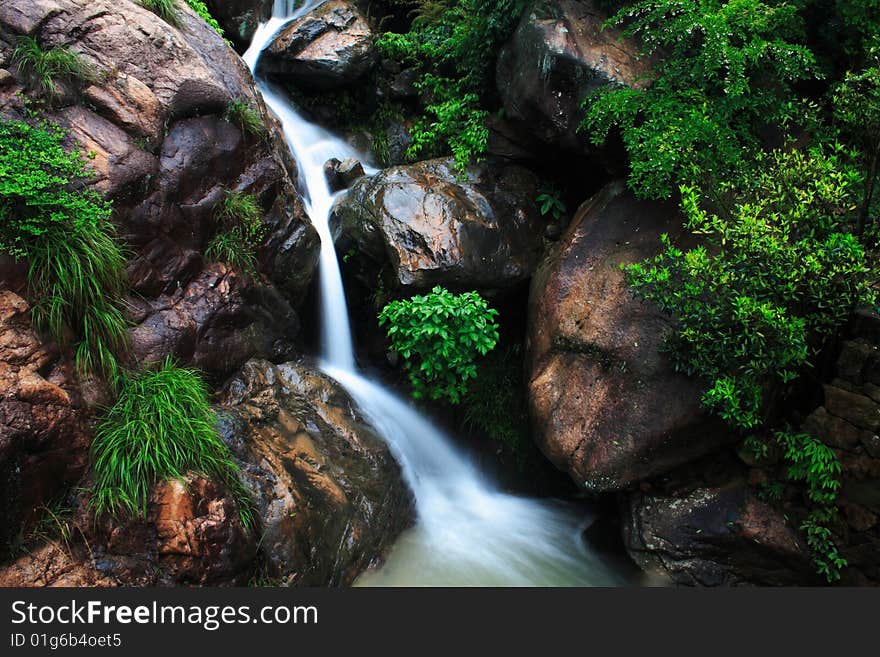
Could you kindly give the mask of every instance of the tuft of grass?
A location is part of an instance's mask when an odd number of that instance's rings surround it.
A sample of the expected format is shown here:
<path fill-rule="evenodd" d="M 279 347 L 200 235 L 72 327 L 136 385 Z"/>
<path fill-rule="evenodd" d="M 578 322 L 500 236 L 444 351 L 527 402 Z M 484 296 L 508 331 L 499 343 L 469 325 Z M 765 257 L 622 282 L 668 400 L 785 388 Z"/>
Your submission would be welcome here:
<path fill-rule="evenodd" d="M 217 435 L 217 419 L 209 401 L 208 388 L 197 370 L 180 367 L 169 357 L 155 369 L 121 375 L 118 399 L 99 423 L 91 450 L 94 481 L 91 504 L 96 514 L 144 516 L 153 486 L 160 481 L 182 477 L 189 471 L 223 482 L 237 500 L 242 523 L 250 530 L 253 523 L 253 505 L 245 487 L 238 478 L 238 469 L 227 447 Z"/>
<path fill-rule="evenodd" d="M 69 81 L 92 82 L 97 78 L 90 66 L 83 61 L 80 55 L 65 46 L 57 46 L 44 51 L 36 39 L 31 37 L 22 37 L 18 42 L 13 52 L 12 61 L 31 86 L 41 94 L 53 100 L 60 96 L 59 81 Z"/>
<path fill-rule="evenodd" d="M 239 98 L 229 102 L 224 116 L 225 120 L 238 126 L 244 134 L 260 139 L 266 138 L 267 133 L 267 129 L 258 111 L 254 108 L 244 98 Z"/>
<path fill-rule="evenodd" d="M 32 311 L 32 320 L 38 329 L 49 333 L 64 347 L 68 342 L 66 327 L 75 327 L 79 340 L 75 355 L 75 364 L 81 375 L 90 372 L 99 374 L 112 383 L 118 375 L 117 355 L 126 349 L 129 337 L 122 302 L 127 286 L 124 255 L 116 240 L 112 224 L 101 226 L 91 225 L 82 230 L 70 233 L 57 229 L 50 231 L 32 248 L 28 279 L 37 301 Z"/>
<path fill-rule="evenodd" d="M 138 0 L 138 3 L 145 8 L 158 16 L 167 23 L 174 27 L 180 27 L 182 23 L 177 8 L 176 0 Z"/>
<path fill-rule="evenodd" d="M 257 272 L 256 250 L 262 241 L 265 232 L 262 225 L 262 211 L 254 195 L 237 192 L 227 191 L 214 212 L 218 227 L 217 232 L 207 246 L 205 256 L 208 260 L 226 263 L 252 273 Z"/>

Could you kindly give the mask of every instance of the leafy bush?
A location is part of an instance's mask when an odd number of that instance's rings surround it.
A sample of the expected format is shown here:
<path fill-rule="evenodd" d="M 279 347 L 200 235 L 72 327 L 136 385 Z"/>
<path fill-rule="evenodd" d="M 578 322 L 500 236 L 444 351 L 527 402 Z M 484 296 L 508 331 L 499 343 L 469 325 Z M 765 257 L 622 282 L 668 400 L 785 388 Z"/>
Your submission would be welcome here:
<path fill-rule="evenodd" d="M 189 471 L 213 478 L 225 484 L 237 499 L 241 518 L 246 527 L 252 526 L 252 504 L 245 488 L 238 478 L 238 470 L 227 447 L 219 438 L 216 431 L 217 419 L 208 399 L 208 390 L 197 371 L 178 367 L 169 357 L 156 369 L 121 376 L 118 400 L 99 423 L 91 449 L 94 480 L 91 503 L 97 514 L 144 516 L 153 486 L 159 481 L 181 477 Z"/>
<path fill-rule="evenodd" d="M 677 324 L 668 344 L 677 369 L 706 378 L 710 383 L 702 401 L 735 427 L 746 430 L 761 425 L 767 395 L 794 378 L 809 362 L 814 350 L 844 322 L 857 302 L 870 299 L 864 250 L 853 234 L 847 232 L 848 211 L 853 207 L 854 192 L 860 183 L 859 174 L 847 164 L 843 150 L 813 148 L 808 153 L 779 151 L 757 157 L 753 168 L 735 183 L 725 184 L 709 197 L 723 199 L 721 215 L 705 211 L 706 195 L 698 186 L 682 186 L 682 207 L 689 227 L 709 244 L 683 252 L 663 236 L 665 250 L 653 260 L 626 268 L 633 290 L 675 317 Z"/>
<path fill-rule="evenodd" d="M 228 105 L 224 117 L 229 122 L 238 126 L 244 134 L 254 136 L 252 137 L 263 139 L 267 133 L 266 127 L 258 111 L 251 106 L 246 99 L 241 98 L 231 101 Z"/>
<path fill-rule="evenodd" d="M 214 19 L 205 3 L 201 0 L 185 0 L 188 6 L 194 10 L 210 27 L 222 37 L 224 37 L 224 32 L 217 21 Z"/>
<path fill-rule="evenodd" d="M 127 339 L 127 326 L 122 310 L 122 300 L 126 291 L 125 258 L 116 240 L 115 230 L 110 220 L 111 207 L 97 193 L 82 184 L 89 172 L 78 151 L 66 151 L 62 143 L 64 134 L 58 127 L 45 124 L 34 126 L 15 121 L 2 121 L 0 125 L 0 252 L 29 260 L 29 282 L 36 301 L 32 317 L 38 328 L 47 331 L 64 346 L 68 327 L 81 338 L 75 354 L 79 372 L 93 371 L 112 379 L 116 372 L 116 357 L 124 349 Z"/>
<path fill-rule="evenodd" d="M 613 128 L 619 128 L 630 157 L 630 186 L 640 198 L 669 198 L 682 183 L 693 183 L 708 177 L 724 180 L 747 163 L 752 153 L 759 151 L 767 128 L 782 126 L 794 119 L 805 120 L 808 113 L 797 101 L 794 83 L 817 74 L 812 52 L 796 42 L 804 29 L 795 5 L 769 0 L 641 0 L 620 10 L 607 23 L 624 27 L 625 34 L 639 38 L 645 54 L 657 57 L 656 77 L 647 89 L 618 88 L 604 89 L 584 100 L 587 113 L 583 126 L 595 144 L 603 143 Z"/>
<path fill-rule="evenodd" d="M 547 217 L 548 215 L 552 216 L 554 220 L 558 221 L 565 213 L 567 208 L 565 203 L 562 199 L 561 193 L 557 188 L 551 187 L 546 187 L 541 189 L 535 200 L 539 207 L 542 216 Z"/>
<path fill-rule="evenodd" d="M 74 81 L 87 82 L 94 81 L 95 75 L 89 66 L 83 61 L 79 55 L 65 46 L 57 46 L 44 51 L 36 39 L 31 37 L 21 37 L 12 54 L 12 61 L 18 68 L 20 72 L 37 91 L 53 100 L 60 96 L 59 81 Z"/>
<path fill-rule="evenodd" d="M 393 348 L 404 360 L 415 398 L 445 399 L 458 404 L 468 387 L 468 381 L 476 376 L 477 368 L 475 362 L 477 357 L 486 355 L 498 342 L 498 325 L 493 319 L 498 315 L 477 292 L 454 294 L 438 286 L 429 294 L 415 296 L 410 299 L 393 301 L 384 307 L 379 316 L 380 326 L 387 326 L 387 333 Z"/>
<path fill-rule="evenodd" d="M 218 224 L 218 230 L 206 249 L 205 256 L 210 260 L 224 262 L 254 273 L 257 267 L 256 252 L 262 241 L 265 232 L 262 225 L 262 211 L 254 195 L 227 191 L 215 212 L 215 218 Z"/>
<path fill-rule="evenodd" d="M 414 67 L 422 75 L 416 86 L 423 96 L 424 114 L 412 129 L 408 155 L 413 158 L 440 155 L 446 150 L 454 155 L 459 168 L 463 169 L 471 159 L 485 151 L 488 135 L 485 123 L 488 113 L 481 100 L 486 89 L 494 87 L 494 57 L 501 45 L 513 31 L 526 5 L 525 0 L 424 0 L 417 3 L 416 16 L 409 31 L 403 34 L 385 32 L 376 43 L 383 55 Z"/>

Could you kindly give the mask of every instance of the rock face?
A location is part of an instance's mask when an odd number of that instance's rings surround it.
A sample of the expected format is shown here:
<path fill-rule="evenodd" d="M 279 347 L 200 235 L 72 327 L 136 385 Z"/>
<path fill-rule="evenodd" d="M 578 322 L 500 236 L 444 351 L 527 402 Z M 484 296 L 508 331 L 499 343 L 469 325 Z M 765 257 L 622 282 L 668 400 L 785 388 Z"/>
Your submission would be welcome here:
<path fill-rule="evenodd" d="M 376 175 L 360 179 L 334 207 L 331 222 L 339 251 L 345 252 L 353 247 L 366 269 L 377 269 L 389 262 L 397 284 L 402 288 L 422 289 L 437 284 L 471 289 L 494 290 L 508 288 L 527 279 L 537 265 L 542 251 L 542 222 L 534 200 L 537 195 L 537 178 L 521 167 L 499 162 L 482 163 L 469 168 L 463 180 L 458 178 L 451 159 L 440 159 L 386 169 Z"/>
<path fill-rule="evenodd" d="M 38 3 L 10 0 L 0 7 L 0 62 L 7 66 L 11 45 L 19 35 L 32 35 L 45 47 L 68 45 L 95 71 L 97 82 L 70 89 L 60 107 L 47 112 L 46 118 L 69 129 L 71 140 L 93 156 L 89 163 L 96 173 L 96 188 L 114 202 L 114 217 L 132 254 L 127 270 L 137 299 L 136 357 L 152 355 L 149 349 L 138 351 L 144 333 L 154 333 L 145 342 L 165 344 L 169 352 L 185 359 L 193 348 L 191 335 L 172 345 L 169 339 L 181 325 L 205 323 L 183 313 L 204 309 L 174 303 L 171 299 L 202 296 L 213 279 L 219 287 L 221 278 L 207 266 L 202 255 L 216 228 L 214 208 L 228 190 L 255 195 L 264 212 L 265 241 L 258 253 L 263 278 L 237 276 L 231 296 L 251 302 L 272 301 L 264 310 L 252 309 L 250 317 L 274 313 L 279 293 L 288 298 L 279 323 L 249 322 L 249 313 L 227 313 L 227 323 L 246 334 L 265 333 L 247 349 L 227 330 L 235 345 L 199 336 L 198 343 L 216 353 L 202 353 L 201 363 L 219 375 L 229 374 L 252 356 L 276 356 L 265 347 L 291 338 L 290 308 L 298 304 L 311 279 L 317 256 L 318 239 L 308 223 L 292 182 L 296 174 L 245 66 L 220 37 L 181 2 L 179 9 L 184 24 L 177 30 L 135 3 L 104 0 L 48 0 Z M 264 140 L 244 133 L 237 125 L 222 118 L 235 100 L 245 102 L 266 121 L 270 132 Z M 20 82 L 0 88 L 0 115 L 17 119 L 25 111 Z"/>
<path fill-rule="evenodd" d="M 646 572 L 662 574 L 681 584 L 711 586 L 744 584 L 787 585 L 802 584 L 816 580 L 808 552 L 798 532 L 787 522 L 783 514 L 758 498 L 754 490 L 741 481 L 734 480 L 722 486 L 675 492 L 671 494 L 633 493 L 624 505 L 623 538 L 630 555 Z"/>
<path fill-rule="evenodd" d="M 658 252 L 662 232 L 683 243 L 681 220 L 673 206 L 637 201 L 616 182 L 582 205 L 561 241 L 534 276 L 530 293 L 527 353 L 529 403 L 537 444 L 553 463 L 572 477 L 578 485 L 594 491 L 618 490 L 709 452 L 730 438 L 717 422 L 709 418 L 700 407 L 701 382 L 676 373 L 660 351 L 664 336 L 670 328 L 668 321 L 655 307 L 632 298 L 619 265 L 639 261 Z"/>
<path fill-rule="evenodd" d="M 0 290 L 0 560 L 5 557 L 10 544 L 17 541 L 20 528 L 28 526 L 34 520 L 36 508 L 49 502 L 64 489 L 77 481 L 86 467 L 91 434 L 90 413 L 85 410 L 72 373 L 54 345 L 44 344 L 30 326 L 29 305 L 19 296 L 8 290 Z"/>
<path fill-rule="evenodd" d="M 496 77 L 498 88 L 507 116 L 518 129 L 518 140 L 558 147 L 578 153 L 585 152 L 589 147 L 587 138 L 576 131 L 583 116 L 580 104 L 592 91 L 611 85 L 624 85 L 637 88 L 645 85 L 650 67 L 637 57 L 638 47 L 633 41 L 623 38 L 617 29 L 601 29 L 608 16 L 600 10 L 598 0 L 552 0 L 540 3 L 524 16 L 512 39 L 499 54 Z"/>
<path fill-rule="evenodd" d="M 224 30 L 225 36 L 233 42 L 238 50 L 242 51 L 247 48 L 260 22 L 267 20 L 272 14 L 274 0 L 205 0 L 206 5 L 213 16 Z"/>
<path fill-rule="evenodd" d="M 270 571 L 293 585 L 346 585 L 380 556 L 412 518 L 412 501 L 388 448 L 359 415 L 348 395 L 333 380 L 301 363 L 291 362 L 276 366 L 264 361 L 249 361 L 222 394 L 224 436 L 242 466 L 243 477 L 254 494 L 261 525 L 260 546 Z"/>
<path fill-rule="evenodd" d="M 359 178 L 363 177 L 365 173 L 363 166 L 356 158 L 348 158 L 342 161 L 333 158 L 324 163 L 324 171 L 330 191 L 335 192 L 347 189 Z"/>
<path fill-rule="evenodd" d="M 372 32 L 366 20 L 354 4 L 340 0 L 327 0 L 309 13 L 291 22 L 280 31 L 265 50 L 260 62 L 260 71 L 283 75 L 298 85 L 322 89 L 336 88 L 350 84 L 366 73 L 376 61 Z"/>

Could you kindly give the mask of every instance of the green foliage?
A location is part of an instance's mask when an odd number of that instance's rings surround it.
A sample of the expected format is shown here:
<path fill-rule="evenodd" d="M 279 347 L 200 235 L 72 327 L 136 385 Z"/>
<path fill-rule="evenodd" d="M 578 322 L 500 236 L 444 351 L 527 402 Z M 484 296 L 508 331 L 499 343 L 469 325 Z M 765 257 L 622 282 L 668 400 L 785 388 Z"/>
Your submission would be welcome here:
<path fill-rule="evenodd" d="M 143 516 L 153 487 L 158 481 L 183 477 L 188 471 L 210 477 L 225 484 L 237 499 L 241 518 L 246 527 L 252 526 L 252 504 L 245 488 L 238 478 L 238 469 L 227 447 L 217 436 L 217 419 L 209 401 L 207 388 L 197 371 L 176 366 L 169 357 L 157 369 L 121 375 L 118 399 L 99 423 L 91 449 L 94 480 L 91 503 L 97 514 Z"/>
<path fill-rule="evenodd" d="M 116 240 L 115 230 L 110 220 L 111 207 L 95 192 L 82 184 L 89 173 L 79 152 L 64 150 L 62 130 L 48 124 L 35 126 L 15 121 L 0 121 L 0 252 L 29 260 L 29 284 L 36 301 L 32 314 L 35 326 L 48 332 L 63 346 L 69 341 L 68 329 L 72 329 L 80 340 L 75 352 L 78 371 L 99 373 L 112 380 L 117 368 L 116 358 L 127 344 L 127 325 L 122 310 L 122 300 L 126 291 L 125 258 Z"/>
<path fill-rule="evenodd" d="M 218 231 L 207 246 L 205 254 L 207 259 L 226 263 L 252 273 L 257 271 L 256 251 L 260 245 L 265 234 L 262 224 L 262 211 L 255 196 L 243 193 L 227 191 L 215 211 L 215 219 L 218 225 Z"/>
<path fill-rule="evenodd" d="M 857 233 L 861 235 L 864 231 L 871 218 L 872 211 L 876 212 L 873 206 L 878 177 L 880 173 L 880 36 L 868 53 L 869 65 L 859 73 L 848 72 L 842 81 L 835 86 L 832 95 L 834 118 L 843 135 L 860 150 L 862 168 L 865 172 L 865 185 L 859 215 Z"/>
<path fill-rule="evenodd" d="M 224 116 L 225 120 L 236 125 L 241 129 L 243 133 L 261 139 L 266 137 L 267 133 L 266 127 L 258 111 L 252 107 L 248 101 L 242 98 L 231 100 L 228 105 Z"/>
<path fill-rule="evenodd" d="M 481 100 L 486 90 L 494 86 L 494 58 L 496 52 L 513 31 L 526 5 L 525 0 L 427 0 L 417 3 L 416 16 L 409 31 L 403 34 L 384 33 L 376 43 L 383 55 L 415 68 L 422 76 L 415 85 L 422 95 L 424 114 L 411 130 L 412 140 L 408 154 L 412 158 L 438 155 L 446 151 L 454 155 L 459 169 L 463 170 L 469 161 L 485 151 L 488 135 L 486 124 L 488 113 Z"/>
<path fill-rule="evenodd" d="M 808 504 L 813 507 L 801 525 L 819 572 L 830 582 L 840 579 L 840 571 L 848 562 L 840 555 L 829 526 L 836 518 L 837 512 L 834 506 L 841 486 L 841 466 L 833 451 L 821 441 L 807 434 L 795 434 L 788 431 L 776 432 L 776 440 L 783 449 L 785 458 L 789 464 L 787 473 L 790 480 L 805 482 Z"/>
<path fill-rule="evenodd" d="M 177 8 L 176 0 L 137 0 L 141 6 L 155 14 L 165 21 L 165 22 L 174 27 L 180 27 L 182 23 Z"/>
<path fill-rule="evenodd" d="M 58 99 L 61 91 L 58 85 L 58 81 L 67 81 L 90 82 L 95 80 L 94 73 L 78 54 L 65 46 L 56 46 L 44 51 L 36 39 L 31 37 L 22 37 L 18 42 L 12 54 L 12 61 L 34 89 L 52 100 Z"/>
<path fill-rule="evenodd" d="M 188 6 L 194 10 L 204 21 L 222 37 L 224 37 L 224 31 L 210 13 L 209 9 L 202 0 L 185 0 Z"/>
<path fill-rule="evenodd" d="M 656 57 L 655 78 L 647 88 L 604 88 L 584 101 L 588 112 L 583 124 L 595 144 L 603 143 L 612 129 L 618 127 L 630 157 L 630 186 L 640 198 L 669 198 L 680 184 L 711 178 L 723 180 L 743 166 L 762 145 L 762 133 L 768 127 L 784 126 L 793 119 L 805 120 L 806 109 L 798 104 L 794 83 L 817 74 L 812 53 L 796 42 L 802 33 L 802 23 L 794 5 L 774 0 L 641 0 L 620 10 L 608 23 L 624 26 L 624 33 L 639 38 L 645 54 Z"/>
<path fill-rule="evenodd" d="M 551 187 L 546 187 L 541 189 L 535 200 L 539 207 L 542 216 L 547 217 L 548 215 L 552 216 L 554 220 L 559 221 L 567 210 L 565 202 L 562 200 L 561 193 L 557 188 Z"/>
<path fill-rule="evenodd" d="M 518 344 L 506 349 L 495 349 L 478 365 L 476 377 L 470 382 L 467 393 L 462 400 L 465 424 L 484 432 L 514 457 L 518 468 L 524 471 L 534 447 L 529 432 L 529 419 L 526 412 L 527 402 L 522 377 L 521 351 Z"/>
<path fill-rule="evenodd" d="M 445 399 L 457 405 L 468 388 L 468 381 L 477 375 L 476 359 L 487 354 L 498 342 L 497 311 L 488 307 L 487 302 L 476 292 L 454 294 L 438 286 L 429 294 L 391 302 L 379 314 L 380 326 L 387 326 L 387 333 L 393 348 L 404 360 L 415 398 Z"/>
<path fill-rule="evenodd" d="M 808 363 L 813 351 L 846 320 L 855 303 L 873 298 L 867 286 L 864 250 L 856 238 L 847 231 L 847 212 L 853 208 L 853 192 L 860 182 L 859 174 L 846 163 L 846 153 L 839 148 L 823 149 L 816 147 L 805 153 L 794 151 L 757 155 L 753 168 L 735 183 L 726 184 L 713 195 L 727 209 L 719 214 L 706 212 L 703 191 L 695 186 L 682 187 L 682 207 L 690 230 L 703 237 L 707 245 L 681 251 L 664 235 L 664 251 L 654 259 L 626 268 L 633 290 L 675 317 L 678 324 L 668 343 L 677 369 L 706 378 L 710 384 L 702 401 L 733 426 L 745 430 L 761 425 L 765 400 L 770 392 L 791 381 Z"/>

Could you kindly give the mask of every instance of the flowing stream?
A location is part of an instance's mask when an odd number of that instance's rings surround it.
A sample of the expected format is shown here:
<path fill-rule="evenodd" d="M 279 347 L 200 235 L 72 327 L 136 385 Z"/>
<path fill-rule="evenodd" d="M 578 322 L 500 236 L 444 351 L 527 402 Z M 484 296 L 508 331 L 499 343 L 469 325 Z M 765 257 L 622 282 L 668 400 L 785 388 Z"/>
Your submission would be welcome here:
<path fill-rule="evenodd" d="M 319 265 L 322 339 L 322 369 L 346 388 L 361 410 L 390 447 L 415 498 L 417 523 L 400 536 L 383 566 L 360 576 L 358 586 L 556 586 L 617 585 L 625 583 L 615 567 L 588 550 L 580 537 L 586 523 L 582 512 L 560 502 L 519 497 L 500 492 L 452 442 L 412 407 L 379 384 L 362 376 L 356 368 L 344 290 L 329 225 L 329 215 L 336 196 L 329 192 L 322 166 L 330 158 L 362 157 L 340 139 L 303 119 L 282 92 L 258 77 L 257 84 L 268 106 L 280 119 L 289 148 L 298 163 L 305 208 L 322 241 Z M 260 53 L 281 26 L 321 3 L 311 0 L 298 10 L 290 0 L 276 0 L 273 17 L 259 27 L 244 59 L 254 72 Z"/>

